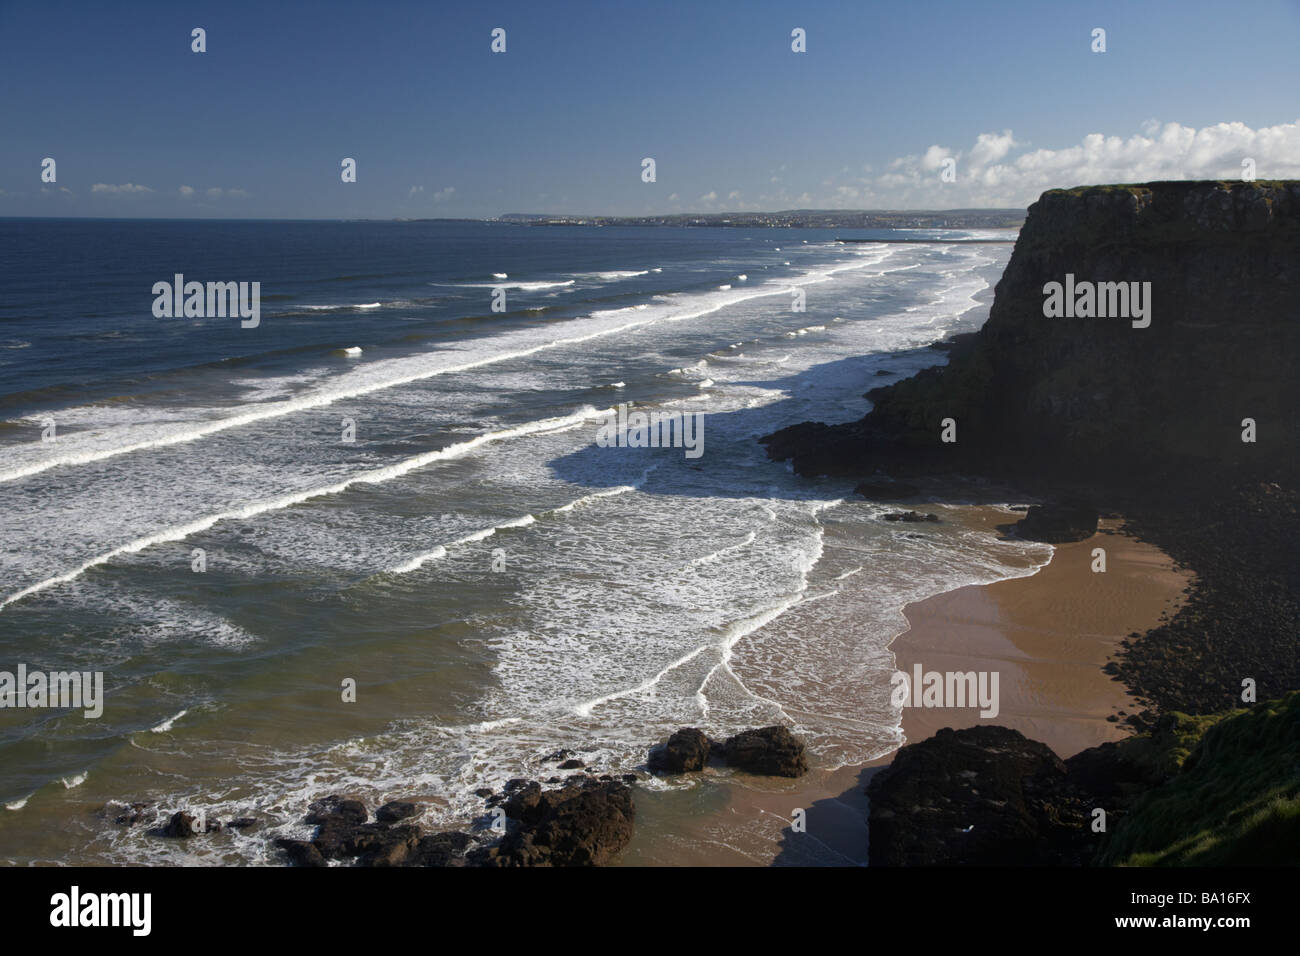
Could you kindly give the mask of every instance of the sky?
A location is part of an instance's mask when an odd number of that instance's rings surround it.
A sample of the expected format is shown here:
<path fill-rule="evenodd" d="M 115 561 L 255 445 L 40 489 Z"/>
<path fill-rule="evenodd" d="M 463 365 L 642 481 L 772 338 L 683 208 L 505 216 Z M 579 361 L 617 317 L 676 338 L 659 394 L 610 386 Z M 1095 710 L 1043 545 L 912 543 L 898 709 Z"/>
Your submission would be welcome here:
<path fill-rule="evenodd" d="M 393 2 L 0 2 L 0 216 L 348 219 L 367 218 L 492 217 L 509 213 L 633 215 L 793 209 L 1025 207 L 1046 188 L 1159 179 L 1240 178 L 1249 158 L 1259 179 L 1300 177 L 1300 0 L 1141 2 L 930 2 L 715 0 L 491 3 Z M 343 159 L 356 161 L 356 182 L 342 182 Z M 205 30 L 205 53 L 192 50 L 194 28 Z M 496 28 L 505 30 L 505 52 L 491 50 Z M 792 50 L 794 29 L 804 30 L 806 51 Z M 645 158 L 654 159 L 654 182 L 642 180 Z M 1105 30 L 1105 52 L 1094 51 L 1096 29 Z"/>

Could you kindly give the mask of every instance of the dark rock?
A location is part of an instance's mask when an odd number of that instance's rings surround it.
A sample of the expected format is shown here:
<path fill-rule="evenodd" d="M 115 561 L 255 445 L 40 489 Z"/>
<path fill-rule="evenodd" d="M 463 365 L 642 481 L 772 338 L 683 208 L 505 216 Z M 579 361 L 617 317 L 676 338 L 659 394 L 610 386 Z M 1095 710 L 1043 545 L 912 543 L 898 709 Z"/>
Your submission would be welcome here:
<path fill-rule="evenodd" d="M 773 776 L 796 777 L 808 771 L 808 765 L 803 744 L 785 727 L 777 725 L 758 729 L 747 730 L 727 739 L 725 744 L 726 760 L 730 766 L 755 774 Z"/>
<path fill-rule="evenodd" d="M 397 822 L 414 816 L 419 812 L 419 808 L 415 803 L 404 801 L 392 801 L 379 808 L 376 812 L 376 819 L 381 822 Z"/>
<path fill-rule="evenodd" d="M 1091 803 L 1069 785 L 1066 765 L 1046 746 L 1005 727 L 982 725 L 956 731 L 946 727 L 931 738 L 902 748 L 889 766 L 874 776 L 867 790 L 870 798 L 870 865 L 1001 865 L 1084 862 L 1093 848 L 1088 825 Z"/>
<path fill-rule="evenodd" d="M 401 826 L 379 827 L 373 824 L 366 824 L 359 828 L 353 844 L 358 847 L 361 856 L 356 865 L 367 867 L 389 867 L 407 865 L 422 838 L 418 827 L 406 825 Z"/>
<path fill-rule="evenodd" d="M 1098 510 L 1087 502 L 1069 501 L 1052 504 L 1031 506 L 1025 516 L 1015 526 L 1017 534 L 1023 539 L 1048 543 L 1065 543 L 1085 540 L 1096 533 L 1098 525 Z"/>
<path fill-rule="evenodd" d="M 424 836 L 418 842 L 409 865 L 439 867 L 463 866 L 465 850 L 474 842 L 469 834 L 453 831 Z"/>
<path fill-rule="evenodd" d="M 554 776 L 547 778 L 546 783 L 551 784 L 558 784 L 563 782 L 563 778 L 557 776 Z"/>
<path fill-rule="evenodd" d="M 622 780 L 625 782 L 630 784 L 638 782 L 638 777 L 634 774 L 629 773 L 622 775 Z"/>
<path fill-rule="evenodd" d="M 910 511 L 906 512 L 896 512 L 888 513 L 883 516 L 886 521 L 900 521 L 909 523 L 928 522 L 939 522 L 940 520 L 936 514 L 932 513 L 927 513 L 923 514 L 915 511 Z"/>
<path fill-rule="evenodd" d="M 585 763 L 579 759 L 574 758 L 572 759 L 568 759 L 558 765 L 558 769 L 566 770 L 569 769 L 580 769 L 585 767 Z"/>
<path fill-rule="evenodd" d="M 260 828 L 260 821 L 252 817 L 240 817 L 226 823 L 225 828 L 243 831 L 253 832 Z"/>
<path fill-rule="evenodd" d="M 542 790 L 540 785 L 535 782 L 528 782 L 526 786 L 517 789 L 511 793 L 504 806 L 506 817 L 530 824 L 535 822 L 541 812 L 541 802 Z"/>
<path fill-rule="evenodd" d="M 556 762 L 564 760 L 570 757 L 574 756 L 574 751 L 566 749 L 560 749 L 542 758 L 542 762 Z"/>
<path fill-rule="evenodd" d="M 293 865 L 307 867 L 326 867 L 328 863 L 315 846 L 311 842 L 282 838 L 275 840 L 275 845 L 284 851 Z"/>
<path fill-rule="evenodd" d="M 474 791 L 475 795 L 481 798 L 486 798 L 494 795 L 494 791 L 489 788 L 479 788 Z"/>
<path fill-rule="evenodd" d="M 364 823 L 368 817 L 368 813 L 363 803 L 357 800 L 347 799 L 337 795 L 331 795 L 309 804 L 309 811 L 304 821 L 309 824 L 321 824 L 333 821 L 342 821 L 357 824 Z"/>
<path fill-rule="evenodd" d="M 528 806 L 496 847 L 473 851 L 468 861 L 474 865 L 501 867 L 526 866 L 592 866 L 607 864 L 631 839 L 634 816 L 631 789 L 621 782 L 604 782 L 581 777 L 562 788 L 536 793 L 536 800 L 528 799 Z"/>
<path fill-rule="evenodd" d="M 130 804 L 129 809 L 115 818 L 115 823 L 126 826 L 132 826 L 145 820 L 149 816 L 148 811 L 150 805 L 147 803 L 138 802 Z"/>
<path fill-rule="evenodd" d="M 162 829 L 161 835 L 170 838 L 188 838 L 193 836 L 198 832 L 194 826 L 195 818 L 190 814 L 183 811 L 178 811 L 172 816 L 167 824 Z"/>
<path fill-rule="evenodd" d="M 651 749 L 648 760 L 648 767 L 654 773 L 680 773 L 694 771 L 703 769 L 709 755 L 710 747 L 709 739 L 701 730 L 694 728 L 682 728 L 671 735 L 667 742 Z"/>

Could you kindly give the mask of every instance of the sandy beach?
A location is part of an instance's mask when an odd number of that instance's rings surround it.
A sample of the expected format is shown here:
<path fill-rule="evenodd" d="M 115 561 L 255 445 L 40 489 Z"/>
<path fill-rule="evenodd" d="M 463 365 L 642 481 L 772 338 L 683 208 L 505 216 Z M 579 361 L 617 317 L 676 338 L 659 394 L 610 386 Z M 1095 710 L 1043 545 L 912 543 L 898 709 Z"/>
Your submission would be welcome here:
<path fill-rule="evenodd" d="M 1125 687 L 1102 670 L 1127 635 L 1149 629 L 1177 609 L 1191 578 L 1160 550 L 1124 532 L 1122 519 L 1103 519 L 1097 535 L 1086 541 L 1055 546 L 1051 562 L 1031 576 L 960 588 L 907 606 L 904 612 L 910 626 L 891 643 L 900 670 L 910 673 L 917 662 L 926 670 L 999 673 L 999 714 L 985 722 L 1006 726 L 1047 744 L 1062 757 L 1128 734 L 1123 722 L 1107 718 L 1138 709 Z M 633 846 L 625 856 L 624 865 L 671 863 L 679 865 L 862 865 L 867 861 L 866 783 L 894 757 L 891 753 L 870 764 L 812 771 L 799 781 L 755 780 L 752 786 L 703 787 L 692 798 L 695 812 L 668 846 Z M 904 708 L 902 724 L 908 743 L 923 740 L 943 727 L 970 727 L 981 721 L 978 709 Z M 963 520 L 994 533 L 1017 518 L 993 507 L 964 508 Z M 645 793 L 638 801 L 638 815 L 649 821 L 680 814 L 673 798 Z M 806 831 L 796 833 L 791 823 L 797 808 L 806 811 Z M 1095 548 L 1105 549 L 1106 572 L 1093 572 Z"/>

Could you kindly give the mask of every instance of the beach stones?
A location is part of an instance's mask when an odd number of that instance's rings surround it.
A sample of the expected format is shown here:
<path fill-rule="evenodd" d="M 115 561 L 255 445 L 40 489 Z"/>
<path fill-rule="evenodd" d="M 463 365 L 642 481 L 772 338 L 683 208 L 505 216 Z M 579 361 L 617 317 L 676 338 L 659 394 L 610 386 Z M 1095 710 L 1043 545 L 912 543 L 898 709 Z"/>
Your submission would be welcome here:
<path fill-rule="evenodd" d="M 647 766 L 654 773 L 679 773 L 695 771 L 703 769 L 708 758 L 710 750 L 710 739 L 698 728 L 682 728 L 671 735 L 667 742 L 654 748 L 650 752 Z"/>

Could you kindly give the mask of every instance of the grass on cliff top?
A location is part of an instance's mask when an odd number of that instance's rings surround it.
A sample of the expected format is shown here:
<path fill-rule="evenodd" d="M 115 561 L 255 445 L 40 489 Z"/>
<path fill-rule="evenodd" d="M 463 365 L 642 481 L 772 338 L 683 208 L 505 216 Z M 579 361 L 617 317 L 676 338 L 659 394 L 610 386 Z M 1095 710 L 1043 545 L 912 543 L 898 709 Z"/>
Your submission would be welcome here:
<path fill-rule="evenodd" d="M 1067 188 L 1056 188 L 1047 190 L 1041 195 L 1064 195 L 1077 197 L 1089 192 L 1097 191 L 1104 192 L 1133 192 L 1138 190 L 1149 191 L 1151 187 L 1169 184 L 1189 188 L 1200 185 L 1211 184 L 1226 188 L 1237 187 L 1263 187 L 1282 188 L 1296 184 L 1299 180 L 1256 180 L 1247 182 L 1239 179 L 1232 180 L 1184 180 L 1156 181 L 1141 183 L 1083 185 Z"/>
<path fill-rule="evenodd" d="M 1211 720 L 1199 741 L 1181 761 L 1182 769 L 1174 778 L 1144 795 L 1120 823 L 1097 861 L 1104 865 L 1163 866 L 1279 865 L 1300 863 L 1300 692 L 1293 692 L 1278 700 L 1261 702 L 1244 711 L 1234 711 Z M 1173 738 L 1189 745 L 1198 718 L 1184 718 Z M 1171 749 L 1162 760 L 1175 756 Z"/>

